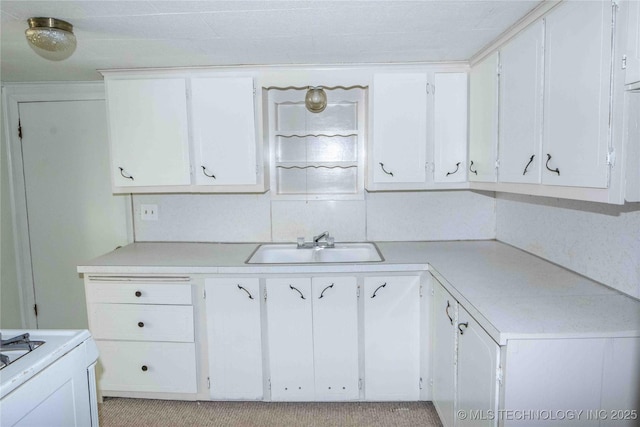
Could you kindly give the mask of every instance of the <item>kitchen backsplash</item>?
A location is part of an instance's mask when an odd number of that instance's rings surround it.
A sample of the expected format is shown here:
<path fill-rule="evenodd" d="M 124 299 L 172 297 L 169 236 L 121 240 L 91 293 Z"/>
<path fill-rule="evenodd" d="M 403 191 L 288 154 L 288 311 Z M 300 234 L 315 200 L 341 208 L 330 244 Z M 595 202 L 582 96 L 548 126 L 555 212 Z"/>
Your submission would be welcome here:
<path fill-rule="evenodd" d="M 497 239 L 534 254 L 640 299 L 640 203 L 628 203 L 623 206 L 510 194 L 497 193 L 496 197 L 497 203 Z"/>
<path fill-rule="evenodd" d="M 135 236 L 136 241 L 258 242 L 262 241 L 291 242 L 301 235 L 309 239 L 314 235 L 327 230 L 339 241 L 452 240 L 495 239 L 495 199 L 493 194 L 468 191 L 431 191 L 419 192 L 367 193 L 364 201 L 271 201 L 270 193 L 255 195 L 168 195 L 133 195 Z M 159 219 L 155 221 L 141 221 L 139 212 L 141 204 L 158 204 Z"/>

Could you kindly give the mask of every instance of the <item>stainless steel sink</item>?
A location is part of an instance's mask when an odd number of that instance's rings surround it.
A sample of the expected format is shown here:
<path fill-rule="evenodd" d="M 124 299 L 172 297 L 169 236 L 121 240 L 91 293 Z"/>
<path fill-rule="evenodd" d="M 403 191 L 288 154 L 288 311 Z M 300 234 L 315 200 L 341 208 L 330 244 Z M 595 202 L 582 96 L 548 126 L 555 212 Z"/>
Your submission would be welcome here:
<path fill-rule="evenodd" d="M 318 247 L 300 248 L 295 244 L 260 244 L 246 262 L 248 264 L 307 264 L 330 263 L 359 263 L 378 262 L 385 261 L 375 243 L 335 243 L 335 247 Z"/>

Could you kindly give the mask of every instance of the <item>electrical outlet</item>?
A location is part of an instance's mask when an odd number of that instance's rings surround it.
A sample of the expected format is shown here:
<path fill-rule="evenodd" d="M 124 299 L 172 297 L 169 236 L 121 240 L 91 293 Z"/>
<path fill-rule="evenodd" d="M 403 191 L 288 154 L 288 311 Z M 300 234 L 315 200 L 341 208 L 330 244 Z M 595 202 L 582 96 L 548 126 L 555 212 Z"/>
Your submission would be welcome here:
<path fill-rule="evenodd" d="M 140 204 L 140 210 L 141 220 L 148 221 L 154 221 L 158 220 L 158 205 L 152 204 Z"/>

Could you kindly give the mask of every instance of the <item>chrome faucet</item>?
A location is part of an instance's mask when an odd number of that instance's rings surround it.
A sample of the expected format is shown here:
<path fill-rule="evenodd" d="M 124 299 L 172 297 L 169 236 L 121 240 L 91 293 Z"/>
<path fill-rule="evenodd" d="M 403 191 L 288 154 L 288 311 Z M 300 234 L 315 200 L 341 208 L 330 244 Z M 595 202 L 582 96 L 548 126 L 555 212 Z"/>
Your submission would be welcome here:
<path fill-rule="evenodd" d="M 313 237 L 313 242 L 305 242 L 304 237 L 298 237 L 297 242 L 297 249 L 320 248 L 331 248 L 335 247 L 334 239 L 327 230 L 319 235 Z M 324 238 L 324 242 L 320 242 L 323 240 Z"/>

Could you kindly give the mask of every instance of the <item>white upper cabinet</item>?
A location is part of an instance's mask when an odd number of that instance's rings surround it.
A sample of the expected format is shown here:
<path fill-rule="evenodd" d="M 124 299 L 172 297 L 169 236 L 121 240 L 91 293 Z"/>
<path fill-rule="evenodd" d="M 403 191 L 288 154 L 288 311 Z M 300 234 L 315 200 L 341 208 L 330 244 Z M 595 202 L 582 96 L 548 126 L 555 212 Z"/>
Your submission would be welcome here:
<path fill-rule="evenodd" d="M 191 78 L 191 91 L 195 181 L 196 185 L 255 185 L 257 181 L 256 132 L 254 104 L 254 87 L 252 78 L 206 77 Z"/>
<path fill-rule="evenodd" d="M 372 144 L 373 152 L 369 162 L 373 183 L 424 183 L 426 179 L 427 123 L 427 73 L 391 73 L 373 75 L 373 127 Z"/>
<path fill-rule="evenodd" d="M 472 67 L 470 74 L 470 129 L 469 152 L 469 181 L 495 182 L 497 178 L 497 166 L 498 110 L 498 62 L 499 56 L 497 51 Z"/>
<path fill-rule="evenodd" d="M 542 184 L 604 188 L 608 186 L 609 167 L 608 162 L 610 102 L 612 24 L 612 5 L 608 2 L 566 2 L 557 7 L 546 18 L 544 116 Z"/>
<path fill-rule="evenodd" d="M 114 187 L 181 186 L 190 184 L 190 171 L 186 87 L 186 80 L 182 78 L 154 78 L 152 79 L 129 79 L 107 80 L 106 87 L 108 105 L 113 183 Z"/>
<path fill-rule="evenodd" d="M 499 182 L 524 183 L 540 183 L 541 165 L 542 111 L 544 25 L 543 21 L 537 21 L 500 50 L 500 87 L 499 120 L 500 125 L 499 140 Z"/>
<path fill-rule="evenodd" d="M 435 85 L 434 102 L 434 182 L 465 182 L 467 178 L 467 125 L 468 117 L 467 100 L 468 94 L 466 73 L 435 73 L 434 81 Z"/>
<path fill-rule="evenodd" d="M 625 84 L 640 83 L 640 1 L 629 1 L 627 6 L 629 11 L 628 31 L 627 50 Z"/>

